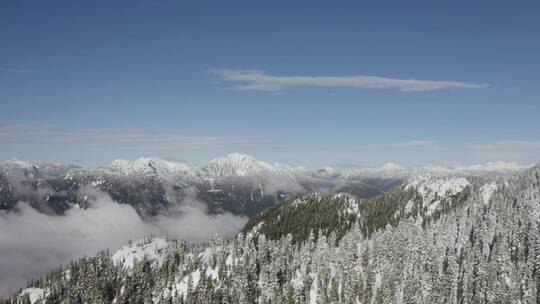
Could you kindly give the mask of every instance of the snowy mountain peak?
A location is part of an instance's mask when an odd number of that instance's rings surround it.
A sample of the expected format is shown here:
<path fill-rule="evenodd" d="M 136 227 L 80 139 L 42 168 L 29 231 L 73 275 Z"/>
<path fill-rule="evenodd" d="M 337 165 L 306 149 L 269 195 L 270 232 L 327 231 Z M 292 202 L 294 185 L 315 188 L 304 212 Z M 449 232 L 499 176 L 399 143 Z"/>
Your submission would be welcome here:
<path fill-rule="evenodd" d="M 184 164 L 175 163 L 167 161 L 158 158 L 148 157 L 140 158 L 133 161 L 129 161 L 121 159 L 114 160 L 110 167 L 121 172 L 125 174 L 142 174 L 157 173 L 155 174 L 166 173 L 171 174 L 177 172 L 189 171 L 190 167 Z"/>
<path fill-rule="evenodd" d="M 237 153 L 233 153 L 223 157 L 212 159 L 203 169 L 212 175 L 217 177 L 240 176 L 248 176 L 253 175 L 262 171 L 275 171 L 275 168 L 271 165 L 261 161 L 259 161 L 248 155 Z"/>
<path fill-rule="evenodd" d="M 20 160 L 16 159 L 12 159 L 3 163 L 0 167 L 8 175 L 13 177 L 17 176 L 19 178 L 33 178 L 40 177 L 41 175 L 40 167 L 30 162 Z"/>
<path fill-rule="evenodd" d="M 16 166 L 25 169 L 30 169 L 32 170 L 39 169 L 39 166 L 36 165 L 30 162 L 17 159 L 11 159 L 6 161 L 1 165 L 6 166 Z"/>
<path fill-rule="evenodd" d="M 380 168 L 380 170 L 389 171 L 404 170 L 408 169 L 397 164 L 390 162 L 385 164 Z"/>

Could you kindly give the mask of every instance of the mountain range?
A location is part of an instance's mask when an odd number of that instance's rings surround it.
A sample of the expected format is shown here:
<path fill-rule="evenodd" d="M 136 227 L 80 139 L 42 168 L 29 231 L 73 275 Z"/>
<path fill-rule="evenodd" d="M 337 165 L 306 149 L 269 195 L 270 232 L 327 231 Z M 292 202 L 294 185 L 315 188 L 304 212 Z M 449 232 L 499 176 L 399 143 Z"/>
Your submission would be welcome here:
<path fill-rule="evenodd" d="M 242 215 L 254 215 L 259 211 L 284 201 L 290 197 L 309 192 L 347 192 L 366 198 L 379 194 L 402 181 L 401 176 L 376 178 L 359 176 L 349 177 L 328 175 L 326 170 L 311 171 L 279 164 L 272 165 L 241 154 L 231 154 L 224 157 L 214 159 L 204 166 L 192 167 L 155 158 L 141 158 L 134 161 L 116 160 L 111 165 L 95 168 L 84 168 L 71 165 L 46 164 L 38 165 L 23 161 L 13 160 L 5 162 L 0 168 L 0 209 L 12 210 L 18 202 L 25 201 L 41 212 L 49 214 L 62 214 L 76 204 L 84 207 L 89 197 L 87 192 L 81 191 L 87 188 L 94 188 L 106 193 L 119 203 L 132 205 L 142 217 L 174 212 L 175 207 L 187 196 L 194 196 L 205 204 L 210 214 L 226 212 Z"/>
<path fill-rule="evenodd" d="M 93 257 L 85 257 L 53 271 L 43 278 L 30 282 L 26 289 L 21 289 L 8 303 L 311 303 L 540 303 L 540 166 L 534 166 L 513 175 L 479 176 L 437 175 L 428 173 L 413 175 L 400 185 L 372 198 L 363 199 L 349 193 L 311 193 L 295 197 L 263 211 L 252 217 L 241 232 L 231 240 L 213 238 L 204 244 L 190 244 L 177 240 L 152 237 L 128 244 L 112 254 L 104 251 Z"/>
<path fill-rule="evenodd" d="M 441 167 L 409 168 L 390 163 L 378 168 L 341 168 L 325 167 L 314 170 L 280 164 L 270 164 L 246 155 L 234 153 L 223 157 L 212 159 L 208 164 L 200 166 L 191 166 L 171 162 L 156 158 L 141 158 L 133 161 L 116 160 L 107 166 L 95 168 L 85 168 L 73 165 L 51 164 L 34 164 L 26 161 L 14 160 L 7 161 L 0 166 L 0 210 L 12 210 L 20 200 L 26 202 L 38 211 L 48 214 L 62 214 L 74 205 L 85 207 L 91 194 L 87 189 L 92 188 L 106 193 L 119 203 L 132 205 L 141 216 L 166 215 L 178 209 L 185 197 L 193 197 L 203 202 L 210 214 L 230 212 L 236 215 L 245 215 L 252 216 L 260 211 L 302 194 L 315 192 L 326 193 L 349 193 L 361 198 L 368 198 L 378 195 L 399 184 L 411 176 L 428 172 L 434 175 L 472 175 L 485 176 L 518 172 L 526 167 L 518 164 L 501 162 L 475 166 L 461 167 Z"/>

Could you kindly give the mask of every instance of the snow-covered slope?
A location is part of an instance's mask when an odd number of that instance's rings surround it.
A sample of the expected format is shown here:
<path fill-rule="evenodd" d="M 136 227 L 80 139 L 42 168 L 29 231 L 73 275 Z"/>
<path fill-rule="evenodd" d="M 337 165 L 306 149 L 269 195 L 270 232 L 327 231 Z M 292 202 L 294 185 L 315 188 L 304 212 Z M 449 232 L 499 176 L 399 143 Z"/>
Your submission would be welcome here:
<path fill-rule="evenodd" d="M 419 175 L 412 178 L 405 187 L 405 189 L 414 188 L 420 193 L 425 201 L 431 201 L 438 197 L 452 196 L 462 191 L 469 183 L 466 178 L 461 177 L 455 178 L 436 178 L 428 174 L 422 174 L 424 175 Z"/>
<path fill-rule="evenodd" d="M 132 269 L 136 261 L 139 261 L 145 258 L 152 264 L 159 266 L 161 265 L 163 254 L 164 256 L 164 250 L 167 246 L 167 240 L 162 238 L 153 238 L 149 239 L 141 240 L 131 244 L 129 244 L 119 249 L 112 257 L 113 263 L 116 265 L 122 265 L 123 268 L 128 269 Z"/>
<path fill-rule="evenodd" d="M 20 297 L 28 296 L 28 298 L 31 304 L 34 304 L 38 303 L 44 299 L 45 299 L 48 294 L 48 293 L 45 289 L 33 287 L 30 287 L 25 289 L 21 292 Z"/>
<path fill-rule="evenodd" d="M 433 215 L 436 211 L 440 211 L 446 201 L 450 205 L 453 201 L 453 197 L 463 192 L 470 184 L 466 178 L 460 177 L 435 177 L 429 174 L 421 174 L 411 178 L 405 186 L 404 190 L 413 189 L 415 190 L 420 194 L 422 202 L 422 208 L 427 208 L 425 215 L 429 216 Z M 414 202 L 410 201 L 406 207 L 405 213 L 410 212 Z"/>

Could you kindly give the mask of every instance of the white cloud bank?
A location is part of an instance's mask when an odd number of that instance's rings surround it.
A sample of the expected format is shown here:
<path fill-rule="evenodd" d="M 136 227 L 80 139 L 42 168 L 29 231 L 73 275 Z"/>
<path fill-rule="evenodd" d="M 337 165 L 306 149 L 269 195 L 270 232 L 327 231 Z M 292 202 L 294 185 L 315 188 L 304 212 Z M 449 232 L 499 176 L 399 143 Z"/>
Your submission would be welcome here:
<path fill-rule="evenodd" d="M 118 204 L 105 194 L 98 194 L 88 209 L 71 208 L 64 216 L 52 216 L 39 213 L 25 203 L 18 203 L 18 212 L 0 213 L 0 298 L 10 296 L 19 288 L 25 287 L 30 279 L 39 277 L 48 271 L 83 255 L 92 255 L 99 251 L 107 248 L 114 251 L 131 239 L 139 239 L 151 234 L 161 236 L 167 235 L 176 238 L 197 242 L 207 240 L 212 234 L 219 234 L 225 237 L 230 237 L 240 230 L 248 218 L 225 214 L 214 216 L 206 214 L 205 206 L 200 202 L 192 198 L 185 199 L 179 207 L 180 215 L 172 217 L 158 216 L 149 221 L 142 220 L 131 206 Z"/>
<path fill-rule="evenodd" d="M 284 90 L 291 87 L 344 87 L 357 88 L 380 89 L 396 89 L 407 92 L 420 91 L 431 91 L 449 89 L 476 89 L 489 87 L 485 84 L 450 81 L 436 81 L 409 79 L 401 79 L 362 75 L 335 77 L 301 76 L 275 76 L 269 75 L 262 71 L 254 70 L 240 70 L 222 69 L 214 71 L 217 76 L 226 81 L 235 83 L 233 88 L 239 90 L 274 91 Z"/>

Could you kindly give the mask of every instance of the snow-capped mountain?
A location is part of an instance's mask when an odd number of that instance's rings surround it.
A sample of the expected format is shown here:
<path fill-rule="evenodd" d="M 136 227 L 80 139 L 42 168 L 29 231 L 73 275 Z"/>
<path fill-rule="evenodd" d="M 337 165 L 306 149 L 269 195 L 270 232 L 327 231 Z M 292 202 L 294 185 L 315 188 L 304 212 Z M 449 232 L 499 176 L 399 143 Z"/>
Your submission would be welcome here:
<path fill-rule="evenodd" d="M 248 155 L 233 153 L 226 156 L 213 159 L 206 165 L 201 168 L 201 170 L 213 178 L 236 177 L 253 176 L 261 173 L 262 172 L 277 173 L 276 167 L 261 161 L 259 161 Z"/>
<path fill-rule="evenodd" d="M 175 163 L 156 158 L 140 158 L 134 161 L 129 161 L 121 159 L 114 160 L 110 165 L 102 168 L 103 170 L 107 170 L 112 173 L 118 173 L 126 175 L 133 175 L 154 174 L 166 177 L 171 177 L 182 174 L 189 174 L 191 169 L 189 166 L 183 164 Z"/>
<path fill-rule="evenodd" d="M 381 193 L 386 190 L 385 186 L 358 178 L 353 180 L 334 174 L 329 175 L 281 164 L 270 164 L 256 160 L 251 156 L 236 153 L 211 160 L 208 164 L 201 166 L 191 166 L 171 162 L 155 158 L 141 158 L 133 161 L 115 160 L 111 165 L 95 168 L 81 168 L 73 166 L 45 165 L 35 165 L 27 162 L 15 161 L 6 162 L 0 169 L 0 209 L 10 210 L 20 201 L 29 201 L 32 206 L 42 212 L 61 214 L 75 204 L 85 207 L 87 195 L 80 195 L 80 190 L 87 187 L 92 187 L 105 192 L 118 202 L 131 205 L 143 216 L 169 213 L 172 207 L 181 203 L 188 194 L 206 204 L 209 213 L 233 212 L 233 214 L 252 215 L 261 210 L 279 203 L 290 197 L 310 192 L 347 192 L 363 197 L 370 197 Z"/>
<path fill-rule="evenodd" d="M 18 178 L 39 178 L 42 174 L 39 166 L 30 162 L 20 160 L 16 159 L 12 159 L 3 163 L 1 167 L 2 171 L 7 175 Z"/>
<path fill-rule="evenodd" d="M 110 165 L 96 168 L 83 168 L 71 165 L 45 164 L 38 165 L 18 160 L 10 160 L 0 166 L 0 209 L 10 210 L 20 201 L 27 201 L 40 212 L 61 214 L 75 204 L 85 207 L 87 195 L 81 195 L 80 190 L 87 187 L 92 187 L 109 194 L 112 198 L 120 203 L 132 205 L 142 216 L 162 214 L 167 214 L 189 194 L 205 204 L 209 213 L 231 212 L 235 214 L 251 216 L 262 210 L 280 203 L 291 197 L 311 192 L 334 193 L 350 193 L 362 198 L 368 198 L 382 193 L 413 177 L 428 174 L 435 176 L 462 176 L 475 175 L 484 177 L 519 172 L 527 167 L 514 163 L 499 162 L 472 166 L 411 168 L 389 163 L 377 168 L 337 169 L 329 166 L 314 170 L 280 164 L 270 164 L 246 155 L 234 153 L 226 156 L 213 159 L 206 165 L 192 166 L 171 162 L 156 158 L 141 158 L 133 161 L 123 160 L 115 160 Z"/>

